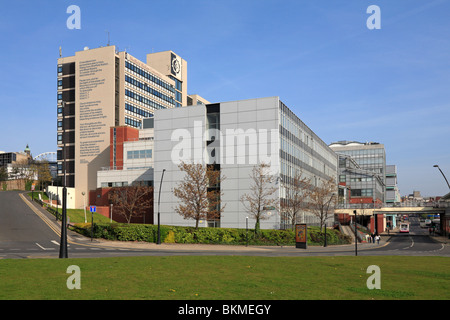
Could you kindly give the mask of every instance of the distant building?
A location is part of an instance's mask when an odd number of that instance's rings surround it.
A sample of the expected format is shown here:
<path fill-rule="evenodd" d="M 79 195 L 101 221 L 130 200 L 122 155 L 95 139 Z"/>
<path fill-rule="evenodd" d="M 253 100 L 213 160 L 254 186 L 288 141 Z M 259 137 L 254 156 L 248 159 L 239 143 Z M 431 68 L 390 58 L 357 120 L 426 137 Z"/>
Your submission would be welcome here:
<path fill-rule="evenodd" d="M 29 176 L 29 171 L 28 167 L 32 162 L 33 160 L 29 146 L 27 145 L 23 152 L 0 152 L 0 168 L 3 168 L 4 172 L 7 173 L 9 180 L 22 179 Z M 35 176 L 30 178 L 36 178 Z"/>
<path fill-rule="evenodd" d="M 386 158 L 384 145 L 376 142 L 368 142 L 364 143 L 352 141 L 337 141 L 328 146 L 339 155 L 339 166 L 338 179 L 340 187 L 341 203 L 359 205 L 366 204 L 369 206 L 380 206 L 385 203 L 386 169 Z"/>
<path fill-rule="evenodd" d="M 397 167 L 394 165 L 387 165 L 386 168 L 386 198 L 385 200 L 386 204 L 398 204 L 401 202 L 401 198 L 398 187 L 397 182 Z"/>

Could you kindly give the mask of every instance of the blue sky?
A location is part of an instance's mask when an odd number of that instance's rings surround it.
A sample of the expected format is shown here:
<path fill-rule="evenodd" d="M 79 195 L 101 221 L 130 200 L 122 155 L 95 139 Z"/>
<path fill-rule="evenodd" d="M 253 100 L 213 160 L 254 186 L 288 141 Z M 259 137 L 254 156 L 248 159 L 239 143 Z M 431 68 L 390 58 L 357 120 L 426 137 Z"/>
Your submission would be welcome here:
<path fill-rule="evenodd" d="M 450 179 L 450 35 L 450 0 L 389 0 L 327 0 L 294 1 L 278 0 L 235 0 L 99 1 L 25 1 L 1 1 L 0 26 L 0 68 L 2 76 L 0 83 L 0 151 L 21 151 L 28 142 L 34 155 L 48 151 L 56 151 L 56 67 L 60 45 L 64 56 L 72 55 L 86 46 L 93 48 L 107 44 L 107 29 L 112 44 L 144 61 L 147 53 L 172 50 L 188 61 L 188 92 L 199 94 L 212 102 L 217 102 L 271 96 L 277 96 L 328 144 L 340 140 L 375 141 L 385 144 L 388 164 L 397 164 L 399 188 L 402 195 L 418 190 L 427 196 L 446 194 L 449 190 L 441 174 L 433 165 L 437 163 Z M 67 7 L 73 4 L 81 8 L 81 30 L 71 30 L 66 27 Z M 366 25 L 368 5 L 377 4 L 381 10 L 381 30 L 369 30 Z"/>

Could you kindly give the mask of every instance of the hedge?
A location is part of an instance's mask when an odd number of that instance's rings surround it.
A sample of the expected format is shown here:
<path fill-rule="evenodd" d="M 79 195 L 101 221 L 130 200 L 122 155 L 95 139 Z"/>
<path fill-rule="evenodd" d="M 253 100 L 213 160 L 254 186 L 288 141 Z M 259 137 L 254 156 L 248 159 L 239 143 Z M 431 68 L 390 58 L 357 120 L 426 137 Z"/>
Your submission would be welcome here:
<path fill-rule="evenodd" d="M 248 243 L 250 245 L 295 245 L 295 235 L 293 230 L 268 230 L 262 229 L 257 235 L 253 229 L 249 229 L 248 232 L 244 229 L 222 228 L 200 228 L 196 229 L 192 227 L 166 226 L 161 226 L 161 241 L 167 243 L 190 243 L 243 245 Z M 157 239 L 157 225 L 139 224 L 121 224 L 117 223 L 109 224 L 94 224 L 94 230 L 93 234 L 94 238 L 101 238 L 109 240 L 124 241 L 139 241 L 156 243 Z M 336 244 L 346 244 L 351 243 L 351 239 L 336 230 L 327 230 L 327 244 L 331 245 Z M 308 227 L 308 245 L 322 245 L 324 241 L 324 235 L 318 227 Z M 71 227 L 76 231 L 88 237 L 91 236 L 91 223 L 81 223 Z"/>

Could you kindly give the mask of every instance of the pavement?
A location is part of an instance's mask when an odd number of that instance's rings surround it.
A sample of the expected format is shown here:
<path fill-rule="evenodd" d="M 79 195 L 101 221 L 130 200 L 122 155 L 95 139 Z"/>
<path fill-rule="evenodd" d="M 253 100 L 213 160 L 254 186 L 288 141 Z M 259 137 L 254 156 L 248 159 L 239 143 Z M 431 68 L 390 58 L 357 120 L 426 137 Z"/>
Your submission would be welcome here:
<path fill-rule="evenodd" d="M 305 249 L 298 249 L 293 246 L 265 246 L 251 245 L 247 246 L 243 245 L 228 245 L 206 244 L 188 244 L 166 243 L 159 244 L 144 242 L 132 242 L 114 241 L 102 239 L 94 239 L 91 243 L 90 238 L 85 238 L 84 243 L 87 239 L 90 244 L 101 247 L 118 248 L 126 249 L 159 251 L 188 252 L 196 251 L 197 252 L 238 252 L 242 253 L 249 252 L 255 253 L 260 252 L 260 253 L 277 251 L 281 252 L 292 251 L 308 253 L 316 253 L 338 251 L 355 251 L 355 244 L 337 245 L 328 245 L 327 247 L 316 245 L 314 246 L 310 245 Z M 358 250 L 364 250 L 377 249 L 386 246 L 391 236 L 381 236 L 381 239 L 379 243 L 357 243 Z M 80 243 L 81 238 L 77 237 L 73 241 Z"/>

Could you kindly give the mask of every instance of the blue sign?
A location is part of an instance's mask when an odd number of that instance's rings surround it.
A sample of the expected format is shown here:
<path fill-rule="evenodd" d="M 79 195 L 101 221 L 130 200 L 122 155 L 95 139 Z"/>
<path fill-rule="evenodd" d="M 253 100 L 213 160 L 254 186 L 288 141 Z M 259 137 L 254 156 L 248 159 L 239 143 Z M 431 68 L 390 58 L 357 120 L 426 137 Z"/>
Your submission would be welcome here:
<path fill-rule="evenodd" d="M 90 206 L 90 211 L 91 213 L 96 212 L 96 206 Z"/>

